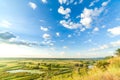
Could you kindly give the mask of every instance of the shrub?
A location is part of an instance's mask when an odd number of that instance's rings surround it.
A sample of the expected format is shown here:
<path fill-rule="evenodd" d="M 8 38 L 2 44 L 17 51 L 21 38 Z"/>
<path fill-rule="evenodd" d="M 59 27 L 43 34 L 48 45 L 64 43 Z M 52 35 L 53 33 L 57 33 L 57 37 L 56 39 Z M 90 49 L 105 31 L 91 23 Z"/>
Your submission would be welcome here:
<path fill-rule="evenodd" d="M 106 70 L 109 64 L 108 62 L 104 61 L 99 61 L 96 63 L 96 67 L 97 67 L 103 70 Z"/>

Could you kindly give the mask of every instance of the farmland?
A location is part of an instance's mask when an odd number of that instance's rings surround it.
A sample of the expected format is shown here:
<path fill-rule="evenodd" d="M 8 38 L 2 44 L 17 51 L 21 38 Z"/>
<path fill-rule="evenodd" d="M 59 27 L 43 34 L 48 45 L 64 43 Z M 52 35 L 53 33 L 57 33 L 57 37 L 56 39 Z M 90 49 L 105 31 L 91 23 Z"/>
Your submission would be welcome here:
<path fill-rule="evenodd" d="M 105 59 L 95 60 L 97 59 L 46 59 L 38 59 L 26 58 L 28 59 L 22 58 L 10 58 L 12 59 L 6 58 L 4 58 L 0 59 L 0 79 L 3 80 L 88 80 L 88 76 L 91 80 L 100 80 L 102 79 L 100 79 L 103 74 L 105 74 L 103 78 L 105 78 L 101 80 L 119 80 L 120 78 L 120 74 L 119 76 L 120 70 L 120 64 L 118 63 L 116 63 L 120 61 L 120 59 L 119 58 Z M 116 79 L 106 79 L 106 76 L 105 75 L 107 75 L 107 77 L 114 78 Z M 114 71 L 114 73 L 116 74 L 112 75 Z M 108 72 L 109 70 L 109 74 Z M 96 77 L 97 76 L 99 77 Z"/>

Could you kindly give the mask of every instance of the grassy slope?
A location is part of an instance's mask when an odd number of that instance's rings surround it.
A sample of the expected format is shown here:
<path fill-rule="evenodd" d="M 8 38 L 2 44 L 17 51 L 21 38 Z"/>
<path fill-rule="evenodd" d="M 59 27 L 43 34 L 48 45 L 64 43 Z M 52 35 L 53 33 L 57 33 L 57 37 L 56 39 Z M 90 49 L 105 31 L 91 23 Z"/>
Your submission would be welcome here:
<path fill-rule="evenodd" d="M 106 71 L 103 71 L 97 68 L 93 68 L 91 71 L 89 71 L 89 74 L 87 76 L 83 76 L 83 79 L 82 80 L 120 80 L 120 57 L 112 58 L 106 61 L 109 62 L 111 64 L 108 66 Z M 80 80 L 81 80 L 81 79 Z"/>
<path fill-rule="evenodd" d="M 120 80 L 120 57 L 116 57 L 114 58 L 110 58 L 112 59 L 104 60 L 110 63 L 108 67 L 107 66 L 107 70 L 104 71 L 96 67 L 95 67 L 87 72 L 89 73 L 85 75 L 80 76 L 82 75 L 79 75 L 74 71 L 73 75 L 72 73 L 72 78 L 70 74 L 69 75 L 67 74 L 56 76 L 51 79 L 54 80 Z"/>

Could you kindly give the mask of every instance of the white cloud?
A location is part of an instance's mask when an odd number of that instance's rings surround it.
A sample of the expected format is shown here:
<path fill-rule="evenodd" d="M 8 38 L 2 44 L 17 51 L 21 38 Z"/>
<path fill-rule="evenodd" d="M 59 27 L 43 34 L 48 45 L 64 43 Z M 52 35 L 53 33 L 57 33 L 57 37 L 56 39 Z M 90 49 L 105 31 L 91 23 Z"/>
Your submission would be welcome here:
<path fill-rule="evenodd" d="M 107 6 L 110 1 L 110 0 L 107 1 L 102 3 L 103 8 L 104 7 Z"/>
<path fill-rule="evenodd" d="M 110 47 L 107 45 L 103 45 L 98 48 L 101 50 L 106 49 Z"/>
<path fill-rule="evenodd" d="M 91 38 L 90 40 L 89 38 L 88 42 L 92 42 Z"/>
<path fill-rule="evenodd" d="M 97 17 L 104 11 L 105 7 L 105 5 L 106 7 L 109 2 L 109 0 L 107 1 L 102 3 L 102 6 L 100 8 L 96 8 L 92 9 L 84 8 L 83 13 L 81 13 L 81 18 L 80 23 L 87 28 L 91 27 L 91 24 L 96 17 Z"/>
<path fill-rule="evenodd" d="M 58 13 L 62 14 L 63 15 L 69 14 L 71 11 L 71 9 L 69 8 L 64 9 L 63 5 L 62 7 L 61 5 L 58 9 Z"/>
<path fill-rule="evenodd" d="M 48 45 L 52 46 L 55 44 L 51 43 Z"/>
<path fill-rule="evenodd" d="M 68 37 L 69 38 L 73 36 L 69 34 Z"/>
<path fill-rule="evenodd" d="M 104 26 L 103 24 L 102 28 L 106 28 L 105 24 Z"/>
<path fill-rule="evenodd" d="M 97 51 L 106 49 L 110 48 L 110 46 L 105 44 L 103 45 L 102 45 L 97 48 L 93 48 L 89 51 Z"/>
<path fill-rule="evenodd" d="M 74 29 L 81 28 L 81 24 L 79 23 L 75 23 L 70 20 L 66 21 L 67 20 L 61 20 L 60 23 L 61 24 L 65 27 L 69 29 Z"/>
<path fill-rule="evenodd" d="M 89 6 L 92 7 L 90 6 L 94 6 L 95 3 L 99 2 L 99 0 L 95 0 L 91 2 Z"/>
<path fill-rule="evenodd" d="M 106 30 L 108 31 L 108 32 L 114 36 L 116 36 L 120 35 L 120 26 L 116 27 Z"/>
<path fill-rule="evenodd" d="M 68 0 L 58 0 L 60 4 L 65 4 L 67 1 Z"/>
<path fill-rule="evenodd" d="M 79 3 L 75 2 L 74 1 L 74 5 L 77 5 Z"/>
<path fill-rule="evenodd" d="M 73 0 L 67 0 L 66 6 L 67 5 L 71 4 L 75 1 Z"/>
<path fill-rule="evenodd" d="M 97 51 L 106 49 L 110 48 L 119 47 L 120 45 L 120 40 L 112 42 L 108 43 L 110 44 L 105 44 L 98 47 L 99 48 L 93 48 L 89 50 L 91 51 Z"/>
<path fill-rule="evenodd" d="M 100 8 L 90 9 L 85 8 L 82 14 L 81 13 L 81 18 L 80 23 L 87 28 L 89 28 L 90 27 L 92 22 L 94 18 L 95 17 L 99 16 L 102 11 L 103 11 L 103 7 Z"/>
<path fill-rule="evenodd" d="M 120 46 L 120 40 L 113 42 L 110 43 L 113 47 Z"/>
<path fill-rule="evenodd" d="M 84 0 L 79 0 L 79 3 L 82 3 L 83 1 Z"/>
<path fill-rule="evenodd" d="M 47 0 L 40 0 L 44 3 L 47 3 Z"/>
<path fill-rule="evenodd" d="M 54 45 L 54 41 L 51 40 L 47 38 L 48 39 L 45 39 L 42 43 L 43 45 L 48 46 L 53 46 Z"/>
<path fill-rule="evenodd" d="M 81 19 L 80 22 L 83 26 L 88 27 L 90 27 L 90 25 L 92 21 L 91 14 L 92 16 L 93 10 L 92 9 L 88 9 L 86 7 L 81 15 Z"/>
<path fill-rule="evenodd" d="M 83 43 L 92 43 L 92 39 L 88 39 L 88 40 Z"/>
<path fill-rule="evenodd" d="M 35 3 L 31 2 L 28 3 L 30 7 L 34 10 L 38 7 L 37 6 Z"/>
<path fill-rule="evenodd" d="M 63 18 L 67 19 L 71 16 L 70 15 L 69 13 L 71 12 L 71 9 L 69 8 L 64 9 L 63 5 L 62 7 L 61 5 L 58 9 L 58 13 L 63 14 L 61 15 L 65 15 L 65 17 Z"/>
<path fill-rule="evenodd" d="M 70 15 L 69 14 L 71 11 L 72 10 L 68 8 L 64 9 L 61 5 L 60 8 L 58 10 L 59 13 L 63 15 L 65 15 L 65 19 L 68 19 L 66 20 L 60 20 L 60 24 L 69 29 L 75 29 L 80 28 L 80 31 L 84 31 L 87 29 L 85 28 L 90 28 L 93 21 L 98 19 L 97 18 L 105 9 L 105 5 L 106 7 L 109 2 L 110 1 L 108 1 L 102 3 L 100 8 L 94 7 L 96 8 L 92 9 L 84 8 L 83 13 L 82 13 L 75 18 L 79 18 L 81 20 L 78 22 L 72 22 L 70 18 L 69 20 Z M 94 31 L 99 31 L 99 29 L 97 28 L 95 28 Z"/>
<path fill-rule="evenodd" d="M 5 20 L 2 20 L 0 23 L 0 27 L 3 27 L 8 28 L 12 25 L 9 21 Z"/>
<path fill-rule="evenodd" d="M 73 4 L 75 5 L 80 4 L 84 1 L 82 0 L 77 0 L 79 1 L 75 0 L 58 0 L 58 1 L 61 5 L 64 4 L 68 5 Z"/>
<path fill-rule="evenodd" d="M 60 34 L 59 32 L 58 32 L 56 32 L 56 36 L 58 36 L 59 38 Z"/>
<path fill-rule="evenodd" d="M 85 31 L 85 28 L 81 28 L 80 32 L 81 30 L 81 32 Z"/>
<path fill-rule="evenodd" d="M 68 19 L 70 16 L 70 14 L 66 14 L 65 17 L 65 19 Z"/>
<path fill-rule="evenodd" d="M 46 39 L 50 39 L 50 35 L 45 33 L 44 35 L 43 33 L 43 38 Z"/>
<path fill-rule="evenodd" d="M 96 26 L 93 30 L 93 32 L 95 32 L 99 31 L 99 28 L 97 27 Z"/>
<path fill-rule="evenodd" d="M 48 31 L 48 28 L 42 26 L 39 28 L 43 31 Z"/>

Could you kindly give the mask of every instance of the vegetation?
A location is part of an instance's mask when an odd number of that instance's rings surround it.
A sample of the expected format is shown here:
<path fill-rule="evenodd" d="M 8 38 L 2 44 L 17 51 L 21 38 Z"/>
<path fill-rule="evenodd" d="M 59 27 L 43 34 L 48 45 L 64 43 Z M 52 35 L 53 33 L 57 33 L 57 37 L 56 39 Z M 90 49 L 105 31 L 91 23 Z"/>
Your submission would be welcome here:
<path fill-rule="evenodd" d="M 115 55 L 120 56 L 120 47 L 118 50 L 117 48 Z"/>
<path fill-rule="evenodd" d="M 83 59 L 85 60 L 77 59 L 43 59 L 0 59 L 0 80 L 120 80 L 120 56 L 116 57 L 110 57 L 103 59 L 98 60 L 96 59 Z M 119 49 L 117 50 L 117 54 L 118 56 Z"/>

